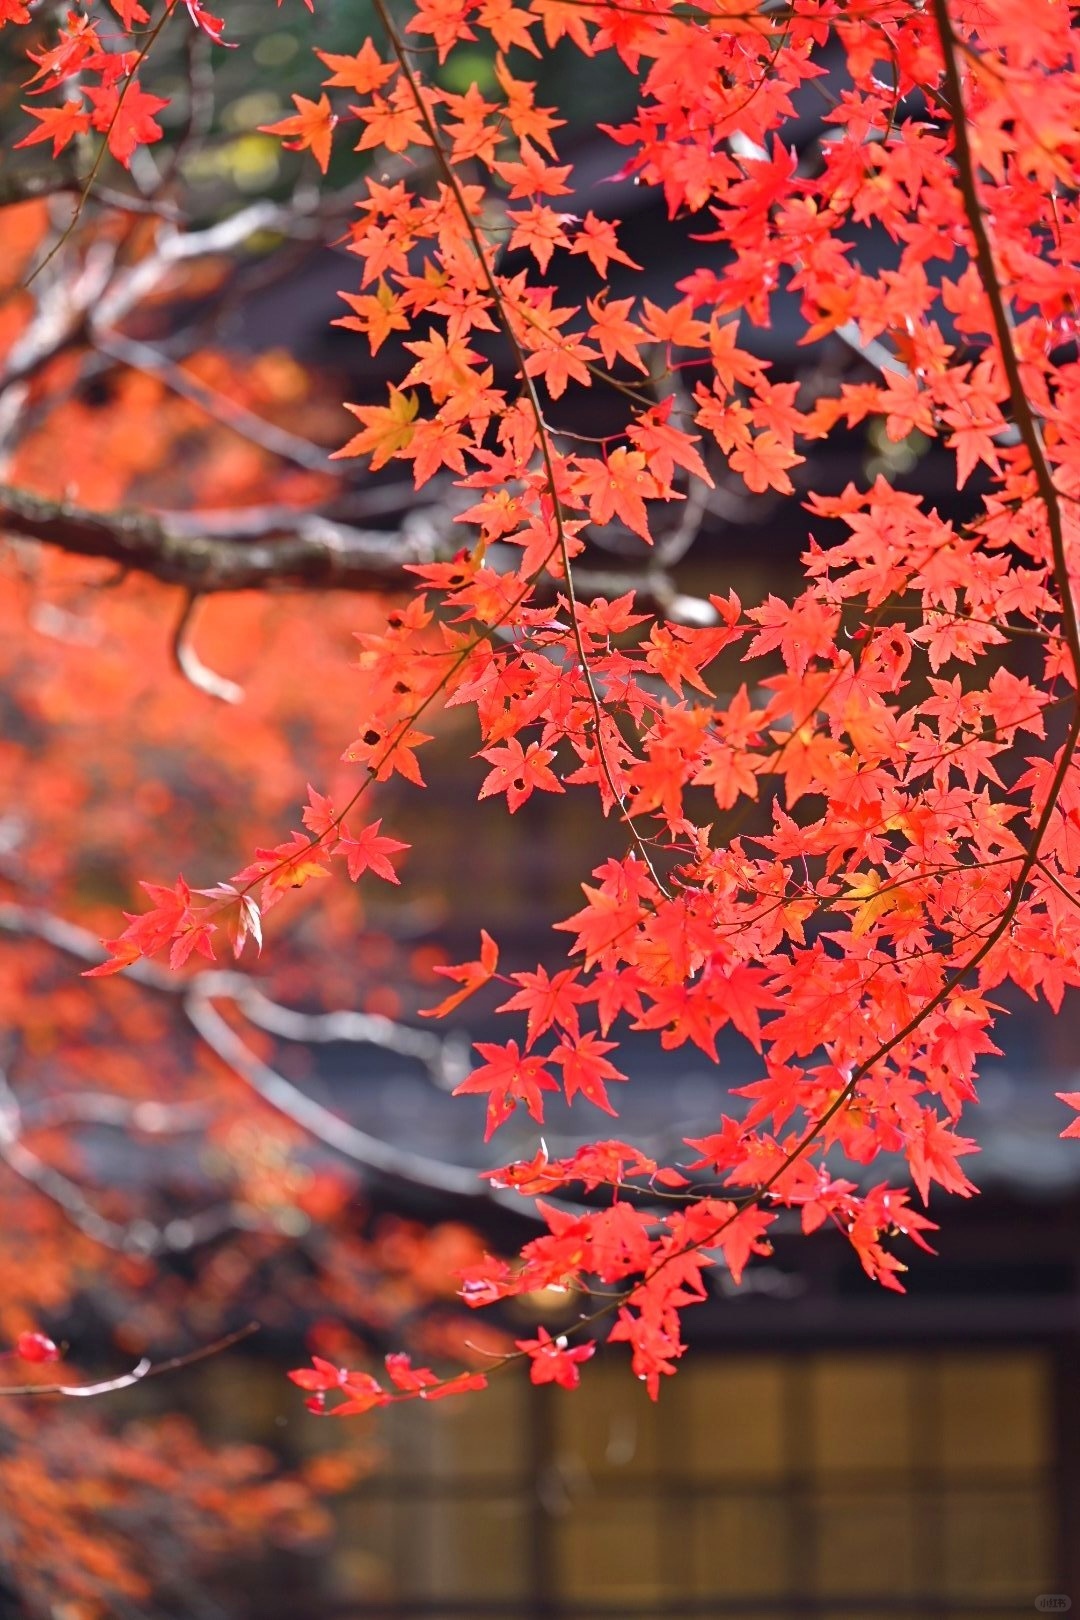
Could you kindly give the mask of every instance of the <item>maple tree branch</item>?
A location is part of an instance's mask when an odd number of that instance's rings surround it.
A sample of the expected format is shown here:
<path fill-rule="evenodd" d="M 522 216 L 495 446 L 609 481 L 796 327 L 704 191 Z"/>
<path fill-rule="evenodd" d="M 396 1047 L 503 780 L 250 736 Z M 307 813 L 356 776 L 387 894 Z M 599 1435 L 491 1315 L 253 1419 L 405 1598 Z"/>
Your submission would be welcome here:
<path fill-rule="evenodd" d="M 140 1216 L 121 1222 L 103 1216 L 80 1185 L 28 1147 L 22 1137 L 28 1120 L 6 1076 L 0 1071 L 0 1160 L 10 1171 L 59 1208 L 70 1223 L 91 1240 L 115 1252 L 148 1256 L 184 1251 L 211 1240 L 236 1227 L 249 1226 L 230 1201 L 160 1225 Z M 102 1101 L 108 1102 L 112 1116 L 107 1123 L 120 1124 L 125 1098 L 97 1098 L 93 1099 L 99 1123 Z M 61 1121 L 58 1116 L 36 1121 L 36 1128 L 53 1127 Z M 131 1121 L 136 1120 L 138 1108 L 155 1108 L 152 1104 L 131 1106 Z M 82 1117 L 91 1118 L 95 1112 L 93 1108 Z"/>
<path fill-rule="evenodd" d="M 172 5 L 166 4 L 161 16 L 149 29 L 144 40 L 121 82 L 118 99 L 104 132 L 85 181 L 81 183 L 71 218 L 54 243 L 24 279 L 23 286 L 29 288 L 62 249 L 74 232 L 93 193 L 95 183 L 109 150 L 109 141 L 129 91 L 135 83 L 138 72 L 172 15 Z"/>
<path fill-rule="evenodd" d="M 1012 318 L 1001 285 L 979 196 L 947 0 L 932 0 L 944 59 L 956 149 L 957 168 L 968 221 L 976 247 L 976 264 L 990 307 L 1020 436 L 1027 447 L 1046 514 L 1066 636 L 1074 662 L 1074 678 L 1080 682 L 1080 631 L 1066 555 L 1061 508 L 1045 448 L 1040 419 L 1027 398 L 1014 341 Z M 1029 877 L 1038 866 L 1042 870 L 1041 850 L 1080 742 L 1080 692 L 1074 699 L 1072 718 L 1042 806 L 1005 903 L 976 950 L 947 976 L 939 988 L 907 1021 L 857 1066 L 830 1105 L 813 1120 L 798 1142 L 759 1186 L 735 1204 L 734 1210 L 703 1239 L 697 1235 L 694 1248 L 712 1244 L 744 1214 L 761 1206 L 772 1190 L 818 1140 L 833 1119 L 849 1106 L 866 1076 L 917 1031 L 932 1013 L 945 1004 L 973 971 L 981 965 L 1007 933 L 1022 902 Z M 662 1258 L 643 1279 L 573 1327 L 575 1332 L 609 1315 L 681 1254 L 677 1249 Z"/>
<path fill-rule="evenodd" d="M 189 683 L 206 694 L 229 704 L 237 704 L 243 701 L 244 691 L 242 687 L 211 669 L 199 658 L 193 643 L 193 622 L 200 596 L 194 592 L 188 592 L 173 638 L 173 654 L 178 670 Z"/>
<path fill-rule="evenodd" d="M 101 331 L 111 329 L 151 292 L 176 266 L 188 260 L 235 252 L 259 232 L 285 230 L 298 216 L 300 208 L 266 201 L 259 201 L 243 207 L 202 229 L 191 231 L 172 229 L 158 232 L 151 252 L 115 276 L 106 295 L 93 308 L 93 321 Z"/>
<path fill-rule="evenodd" d="M 9 485 L 0 485 L 0 532 L 39 541 L 75 555 L 109 561 L 200 595 L 281 586 L 385 592 L 411 588 L 401 572 L 404 563 L 428 563 L 441 556 L 441 548 L 406 531 L 363 530 L 309 513 L 296 513 L 289 531 L 260 538 L 253 538 L 238 513 L 238 535 L 227 534 L 219 523 L 207 526 L 216 532 L 197 533 L 198 514 L 186 514 L 176 521 L 141 510 L 94 511 L 71 502 L 51 500 Z"/>
<path fill-rule="evenodd" d="M 91 337 L 94 349 L 106 359 L 162 381 L 173 393 L 195 405 L 206 414 L 243 438 L 281 459 L 330 477 L 345 478 L 355 476 L 353 470 L 331 459 L 326 449 L 279 426 L 208 386 L 171 358 L 150 345 L 111 331 Z"/>
<path fill-rule="evenodd" d="M 418 1059 L 442 1089 L 454 1083 L 469 1066 L 458 1040 L 348 1010 L 306 1015 L 275 1002 L 237 970 L 205 969 L 185 979 L 142 960 L 124 967 L 123 976 L 178 1000 L 189 1025 L 216 1056 L 266 1104 L 343 1157 L 392 1182 L 442 1195 L 472 1208 L 504 1206 L 530 1225 L 536 1221 L 511 1191 L 491 1186 L 473 1168 L 450 1165 L 373 1137 L 332 1112 L 254 1054 L 213 1003 L 227 997 L 254 1026 L 287 1039 L 312 1042 L 347 1041 L 372 1045 Z M 186 1249 L 232 1227 L 250 1227 L 251 1223 L 234 1205 L 224 1206 L 158 1228 L 144 1220 L 121 1225 L 101 1217 L 75 1184 L 24 1148 L 10 1120 L 19 1118 L 14 1097 L 0 1075 L 0 1160 L 56 1203 L 85 1234 L 115 1250 L 150 1254 Z M 38 937 L 81 962 L 97 965 L 106 957 L 95 934 L 42 910 L 0 903 L 0 934 Z"/>
<path fill-rule="evenodd" d="M 37 541 L 73 555 L 106 561 L 188 591 L 193 597 L 250 590 L 334 590 L 397 594 L 411 592 L 415 585 L 402 566 L 446 560 L 453 554 L 453 512 L 443 507 L 423 523 L 408 509 L 398 529 L 363 528 L 319 514 L 278 507 L 228 511 L 154 513 L 132 509 L 104 513 L 0 483 L 0 534 Z M 577 589 L 590 597 L 615 598 L 633 589 L 644 606 L 661 610 L 673 619 L 697 625 L 715 623 L 715 611 L 705 599 L 683 595 L 665 570 L 648 563 L 642 570 L 576 569 Z M 412 492 L 395 485 L 363 493 L 358 504 L 374 513 L 393 505 L 399 512 Z M 538 583 L 537 600 L 554 602 L 563 584 L 556 579 Z M 183 620 L 176 635 L 189 629 Z"/>
<path fill-rule="evenodd" d="M 254 1054 L 213 1003 L 213 997 L 233 993 L 229 986 L 243 976 L 228 974 L 199 974 L 189 983 L 183 1004 L 187 1019 L 203 1040 L 264 1102 L 340 1155 L 373 1171 L 460 1199 L 485 1202 L 487 1196 L 475 1170 L 445 1164 L 409 1150 L 395 1147 L 351 1124 L 311 1097 Z"/>
<path fill-rule="evenodd" d="M 369 1044 L 422 1062 L 437 1085 L 449 1091 L 471 1068 L 467 1047 L 451 1036 L 441 1037 L 427 1030 L 414 1028 L 382 1015 L 339 1009 L 316 1013 L 302 1013 L 270 999 L 248 976 L 234 972 L 218 975 L 219 988 L 239 1007 L 247 1021 L 265 1032 L 293 1042 L 323 1044 L 335 1042 Z"/>
<path fill-rule="evenodd" d="M 40 169 L 29 168 L 0 173 L 0 209 L 39 199 L 81 192 L 83 183 L 75 173 L 69 174 L 58 168 Z M 181 217 L 179 209 L 166 201 L 143 197 L 111 188 L 98 186 L 94 193 L 94 201 L 118 211 L 176 221 Z"/>
<path fill-rule="evenodd" d="M 204 1131 L 215 1115 L 213 1106 L 201 1103 L 166 1103 L 133 1099 L 114 1092 L 78 1092 L 47 1095 L 19 1104 L 23 1127 L 28 1130 L 52 1130 L 71 1124 L 92 1124 L 119 1130 L 131 1130 L 151 1136 L 180 1135 Z"/>
<path fill-rule="evenodd" d="M 1027 448 L 1046 515 L 1066 637 L 1073 656 L 1074 678 L 1080 682 L 1080 633 L 1066 555 L 1061 508 L 1043 438 L 1040 418 L 1027 398 L 1014 341 L 1011 314 L 997 275 L 993 252 L 979 198 L 947 0 L 932 0 L 943 52 L 952 115 L 961 190 L 976 249 L 977 268 L 992 311 L 996 336 L 1010 390 L 1018 436 Z M 696 1233 L 690 1248 L 697 1251 L 713 1243 L 744 1214 L 762 1205 L 783 1178 L 854 1098 L 863 1079 L 922 1027 L 984 961 L 1006 935 L 1022 903 L 1028 880 L 1036 867 L 1043 869 L 1041 850 L 1080 742 L 1080 698 L 1074 698 L 1072 717 L 1044 800 L 1005 903 L 970 956 L 950 972 L 934 994 L 855 1068 L 831 1104 L 811 1122 L 795 1146 L 753 1191 L 734 1202 L 730 1213 L 707 1234 Z M 685 1253 L 686 1247 L 675 1247 L 634 1283 L 568 1330 L 578 1334 L 629 1302 L 661 1272 Z"/>
<path fill-rule="evenodd" d="M 243 1327 L 194 1350 L 155 1363 L 144 1356 L 129 1372 L 90 1384 L 72 1385 L 55 1382 L 44 1384 L 0 1385 L 0 1397 L 55 1396 L 86 1398 L 121 1391 L 145 1379 L 181 1369 L 228 1349 L 259 1331 L 260 1323 L 250 1322 Z"/>

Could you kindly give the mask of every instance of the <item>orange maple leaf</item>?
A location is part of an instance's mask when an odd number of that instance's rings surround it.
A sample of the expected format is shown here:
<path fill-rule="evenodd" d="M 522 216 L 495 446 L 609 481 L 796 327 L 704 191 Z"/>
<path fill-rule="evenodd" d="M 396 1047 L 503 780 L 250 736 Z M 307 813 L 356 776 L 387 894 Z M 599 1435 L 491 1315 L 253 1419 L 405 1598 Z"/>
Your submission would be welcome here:
<path fill-rule="evenodd" d="M 407 393 L 390 385 L 390 405 L 369 407 L 346 404 L 346 408 L 364 424 L 364 429 L 331 455 L 333 459 L 370 454 L 372 471 L 376 471 L 399 452 L 408 447 L 414 435 L 416 418 L 419 408 L 419 396 L 414 392 Z"/>
<path fill-rule="evenodd" d="M 464 987 L 452 993 L 435 1007 L 421 1010 L 420 1017 L 444 1017 L 493 978 L 497 969 L 499 953 L 497 944 L 487 931 L 481 929 L 481 951 L 479 959 L 457 966 L 436 965 L 433 970 L 436 974 L 459 982 Z"/>
<path fill-rule="evenodd" d="M 261 132 L 291 138 L 283 142 L 285 149 L 295 151 L 310 150 L 322 172 L 327 173 L 332 149 L 332 132 L 339 120 L 332 110 L 328 96 L 324 92 L 317 103 L 295 94 L 291 98 L 298 111 L 273 124 L 257 126 Z"/>

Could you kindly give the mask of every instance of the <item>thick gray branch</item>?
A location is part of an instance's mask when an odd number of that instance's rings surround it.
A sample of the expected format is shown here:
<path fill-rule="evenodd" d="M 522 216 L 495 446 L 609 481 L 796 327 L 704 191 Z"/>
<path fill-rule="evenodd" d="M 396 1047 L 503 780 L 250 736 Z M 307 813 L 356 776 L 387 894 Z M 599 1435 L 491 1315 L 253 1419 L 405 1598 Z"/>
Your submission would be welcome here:
<path fill-rule="evenodd" d="M 291 531 L 258 538 L 193 533 L 191 515 L 174 526 L 166 519 L 145 511 L 120 510 L 102 514 L 72 503 L 48 500 L 12 486 L 0 485 L 0 532 L 37 541 L 80 556 L 105 560 L 200 595 L 280 586 L 398 592 L 410 587 L 401 565 L 433 561 L 440 547 L 428 536 L 391 531 L 363 530 L 308 514 L 296 514 Z"/>
<path fill-rule="evenodd" d="M 403 509 L 401 526 L 395 530 L 364 529 L 307 512 L 289 513 L 283 508 L 259 509 L 253 520 L 246 512 L 157 514 L 129 509 L 100 513 L 71 503 L 49 500 L 13 486 L 0 484 L 0 533 L 35 540 L 75 555 L 99 559 L 186 589 L 192 596 L 272 588 L 349 590 L 389 593 L 410 592 L 416 583 L 402 566 L 447 560 L 453 551 L 453 514 L 449 508 Z M 715 623 L 715 612 L 705 599 L 682 596 L 664 569 L 647 566 L 639 571 L 574 569 L 578 598 L 614 597 L 635 589 L 640 607 L 659 609 L 675 620 L 697 625 Z M 561 588 L 557 580 L 540 580 L 537 600 L 554 600 Z"/>

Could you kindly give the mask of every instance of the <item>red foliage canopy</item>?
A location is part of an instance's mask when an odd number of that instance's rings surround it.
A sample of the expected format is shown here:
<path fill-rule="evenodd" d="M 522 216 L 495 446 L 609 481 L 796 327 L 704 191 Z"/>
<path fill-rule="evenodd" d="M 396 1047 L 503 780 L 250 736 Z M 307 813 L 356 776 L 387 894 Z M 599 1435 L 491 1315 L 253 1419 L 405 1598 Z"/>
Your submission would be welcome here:
<path fill-rule="evenodd" d="M 360 274 L 343 325 L 401 356 L 384 404 L 349 406 L 361 426 L 337 455 L 410 466 L 417 488 L 447 473 L 465 494 L 463 550 L 412 564 L 408 604 L 361 632 L 349 785 L 311 798 L 297 830 L 212 887 L 147 883 L 149 905 L 108 941 L 107 974 L 163 952 L 175 968 L 230 943 L 238 956 L 283 894 L 340 867 L 363 882 L 408 880 L 403 841 L 364 802 L 396 774 L 421 789 L 424 750 L 446 705 L 476 710 L 480 797 L 504 795 L 511 815 L 536 794 L 596 793 L 611 824 L 611 848 L 566 920 L 570 967 L 507 975 L 516 1036 L 477 1048 L 482 1062 L 457 1090 L 487 1095 L 489 1136 L 522 1104 L 541 1126 L 546 1092 L 612 1111 L 619 1031 L 627 1026 L 716 1057 L 718 1034 L 731 1024 L 760 1057 L 749 1100 L 670 1167 L 612 1140 L 507 1166 L 497 1178 L 537 1204 L 546 1228 L 512 1264 L 492 1258 L 462 1278 L 470 1304 L 599 1280 L 612 1297 L 571 1335 L 517 1341 L 535 1380 L 575 1384 L 595 1326 L 631 1346 L 634 1370 L 654 1395 L 683 1352 L 681 1313 L 705 1296 L 704 1272 L 722 1258 L 737 1281 L 785 1207 L 846 1234 L 869 1277 L 900 1290 L 899 1235 L 926 1243 L 909 1187 L 845 1179 L 839 1167 L 901 1154 L 919 1193 L 972 1193 L 961 1126 L 1005 982 L 1057 1006 L 1080 977 L 1080 741 L 1077 507 L 1080 484 L 1076 284 L 1080 155 L 1080 41 L 1064 4 L 697 0 L 415 0 L 405 17 L 375 0 L 381 32 L 348 55 L 324 55 L 326 93 L 268 127 L 327 170 L 337 140 L 377 154 L 347 234 Z M 792 493 L 820 442 L 873 419 L 889 441 L 940 440 L 978 510 L 962 525 L 887 482 L 804 496 L 815 521 L 844 535 L 808 549 L 801 593 L 749 605 L 718 591 L 691 622 L 578 590 L 575 562 L 593 534 L 616 524 L 649 547 L 665 503 L 686 503 L 722 464 L 752 492 Z M 614 297 L 608 274 L 637 275 L 616 220 L 574 213 L 573 169 L 559 151 L 560 109 L 540 105 L 526 64 L 566 41 L 604 75 L 614 56 L 639 86 L 635 110 L 606 131 L 619 172 L 661 190 L 672 219 L 690 218 L 700 262 L 663 295 Z M 222 24 L 190 2 L 183 16 L 118 7 L 133 48 L 106 48 L 98 20 L 74 14 L 35 62 L 30 143 L 99 134 L 121 164 L 159 137 L 161 103 L 139 81 L 163 28 L 194 25 L 218 41 Z M 868 361 L 868 381 L 774 383 L 752 340 L 780 297 L 797 303 L 805 345 L 840 332 Z M 477 1386 L 478 1374 L 445 1383 L 392 1358 L 386 1384 L 319 1362 L 296 1381 L 342 1411 Z M 621 418 L 598 439 L 560 425 L 571 390 L 614 395 Z M 437 65 L 480 40 L 495 53 L 494 88 L 446 89 Z M 455 969 L 443 1016 L 499 973 L 496 943 L 485 934 L 479 960 Z M 823 98 L 826 136 L 802 159 L 791 131 L 806 96 Z M 584 257 L 596 290 L 568 304 L 559 271 Z M 891 244 L 885 268 L 859 253 L 869 223 Z M 603 1185 L 603 1205 L 573 1201 Z"/>

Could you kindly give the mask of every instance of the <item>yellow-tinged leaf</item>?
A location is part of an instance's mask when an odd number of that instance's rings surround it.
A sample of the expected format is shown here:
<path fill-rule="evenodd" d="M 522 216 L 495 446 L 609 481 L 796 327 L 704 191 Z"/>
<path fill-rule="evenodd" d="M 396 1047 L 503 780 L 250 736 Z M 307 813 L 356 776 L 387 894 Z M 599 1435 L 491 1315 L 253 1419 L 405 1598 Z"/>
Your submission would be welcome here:
<path fill-rule="evenodd" d="M 363 430 L 332 455 L 337 458 L 370 454 L 372 470 L 377 470 L 395 455 L 409 446 L 415 431 L 415 421 L 419 408 L 419 396 L 414 392 L 404 392 L 391 385 L 389 406 L 363 407 L 349 404 L 345 407 L 363 423 Z"/>

